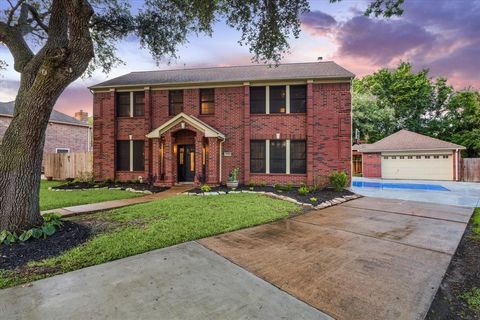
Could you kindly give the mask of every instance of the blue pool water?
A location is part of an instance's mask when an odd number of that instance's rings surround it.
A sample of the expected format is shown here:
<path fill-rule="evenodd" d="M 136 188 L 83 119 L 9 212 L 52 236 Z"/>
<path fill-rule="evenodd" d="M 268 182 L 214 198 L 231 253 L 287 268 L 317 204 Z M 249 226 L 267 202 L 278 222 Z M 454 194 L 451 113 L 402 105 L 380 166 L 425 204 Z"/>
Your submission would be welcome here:
<path fill-rule="evenodd" d="M 404 189 L 423 190 L 446 191 L 450 191 L 450 190 L 440 185 L 434 184 L 427 184 L 405 183 L 387 183 L 379 182 L 357 181 L 353 181 L 351 186 L 358 187 L 378 188 L 393 189 Z"/>

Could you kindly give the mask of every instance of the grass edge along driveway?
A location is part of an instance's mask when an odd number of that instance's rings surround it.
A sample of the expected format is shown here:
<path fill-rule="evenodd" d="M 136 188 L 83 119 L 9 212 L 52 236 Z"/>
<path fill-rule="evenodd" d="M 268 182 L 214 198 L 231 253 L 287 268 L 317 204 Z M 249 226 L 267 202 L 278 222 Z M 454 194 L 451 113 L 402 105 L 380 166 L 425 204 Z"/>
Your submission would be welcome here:
<path fill-rule="evenodd" d="M 40 208 L 42 211 L 46 210 L 62 208 L 72 206 L 108 201 L 113 200 L 133 198 L 146 195 L 141 193 L 135 193 L 122 190 L 98 189 L 85 190 L 59 191 L 48 190 L 48 188 L 60 185 L 66 183 L 63 181 L 50 181 L 42 180 L 40 187 Z"/>
<path fill-rule="evenodd" d="M 300 212 L 301 208 L 293 203 L 257 194 L 231 194 L 205 197 L 183 196 L 176 196 L 169 198 L 98 213 L 70 218 L 70 220 L 82 223 L 98 223 L 108 226 L 106 230 L 98 233 L 85 243 L 66 251 L 61 255 L 38 262 L 32 262 L 14 270 L 0 270 L 0 288 L 8 287 L 91 266 L 161 248 L 185 242 L 261 224 L 288 217 L 290 214 Z"/>

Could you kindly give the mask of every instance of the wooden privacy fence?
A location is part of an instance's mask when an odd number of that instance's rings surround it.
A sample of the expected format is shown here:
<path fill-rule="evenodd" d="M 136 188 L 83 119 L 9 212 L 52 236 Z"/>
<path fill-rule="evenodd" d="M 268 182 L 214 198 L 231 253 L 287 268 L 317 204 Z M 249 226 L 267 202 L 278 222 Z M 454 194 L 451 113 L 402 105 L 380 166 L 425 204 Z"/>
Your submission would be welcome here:
<path fill-rule="evenodd" d="M 49 153 L 44 155 L 44 161 L 45 177 L 62 180 L 69 178 L 77 178 L 80 176 L 93 171 L 93 152 L 79 152 L 77 153 Z"/>
<path fill-rule="evenodd" d="M 462 174 L 463 180 L 463 181 L 470 182 L 480 182 L 480 158 L 465 158 L 464 157 L 462 166 L 463 170 Z"/>

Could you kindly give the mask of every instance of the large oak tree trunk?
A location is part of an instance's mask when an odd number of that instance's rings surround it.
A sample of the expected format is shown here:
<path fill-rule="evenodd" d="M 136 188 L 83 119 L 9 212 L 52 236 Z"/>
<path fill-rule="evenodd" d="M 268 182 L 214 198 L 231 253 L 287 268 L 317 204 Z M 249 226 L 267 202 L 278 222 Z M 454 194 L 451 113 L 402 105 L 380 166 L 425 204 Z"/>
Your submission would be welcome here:
<path fill-rule="evenodd" d="M 42 223 L 39 207 L 39 198 L 40 178 L 45 134 L 49 118 L 56 100 L 68 85 L 82 75 L 93 56 L 93 47 L 89 31 L 88 24 L 93 11 L 87 0 L 52 0 L 47 44 L 35 55 L 25 47 L 19 30 L 11 28 L 0 38 L 12 50 L 15 60 L 15 69 L 21 73 L 20 87 L 15 102 L 14 116 L 3 138 L 0 148 L 0 230 L 21 231 Z"/>

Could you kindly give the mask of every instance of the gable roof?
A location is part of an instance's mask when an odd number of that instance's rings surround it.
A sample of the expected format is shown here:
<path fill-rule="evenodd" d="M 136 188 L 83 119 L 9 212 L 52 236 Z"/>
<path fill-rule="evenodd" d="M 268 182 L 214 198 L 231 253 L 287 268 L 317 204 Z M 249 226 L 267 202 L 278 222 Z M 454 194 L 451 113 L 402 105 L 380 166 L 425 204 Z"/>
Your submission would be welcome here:
<path fill-rule="evenodd" d="M 61 112 L 54 110 L 53 110 L 50 116 L 50 122 L 54 122 L 58 123 L 74 125 L 79 126 L 90 126 L 86 123 L 78 120 Z M 8 102 L 0 102 L 0 116 L 4 116 L 13 117 L 14 109 L 14 101 L 10 101 Z"/>
<path fill-rule="evenodd" d="M 197 118 L 193 116 L 186 115 L 183 111 L 173 118 L 163 124 L 151 132 L 146 135 L 147 138 L 158 138 L 162 134 L 179 123 L 184 122 L 189 124 L 199 130 L 204 132 L 205 137 L 216 137 L 225 140 L 225 136 L 220 132 L 204 122 Z"/>
<path fill-rule="evenodd" d="M 266 80 L 323 79 L 352 79 L 355 75 L 332 61 L 320 61 L 322 62 L 298 63 L 282 64 L 270 67 L 267 65 L 251 65 L 224 67 L 198 68 L 134 72 L 91 86 L 90 89 L 107 88 L 121 86 L 135 86 L 177 84 L 206 83 L 211 82 L 242 82 Z"/>
<path fill-rule="evenodd" d="M 445 141 L 409 131 L 403 129 L 372 144 L 367 145 L 359 151 L 366 152 L 399 151 L 441 150 L 467 149 L 463 146 Z"/>

